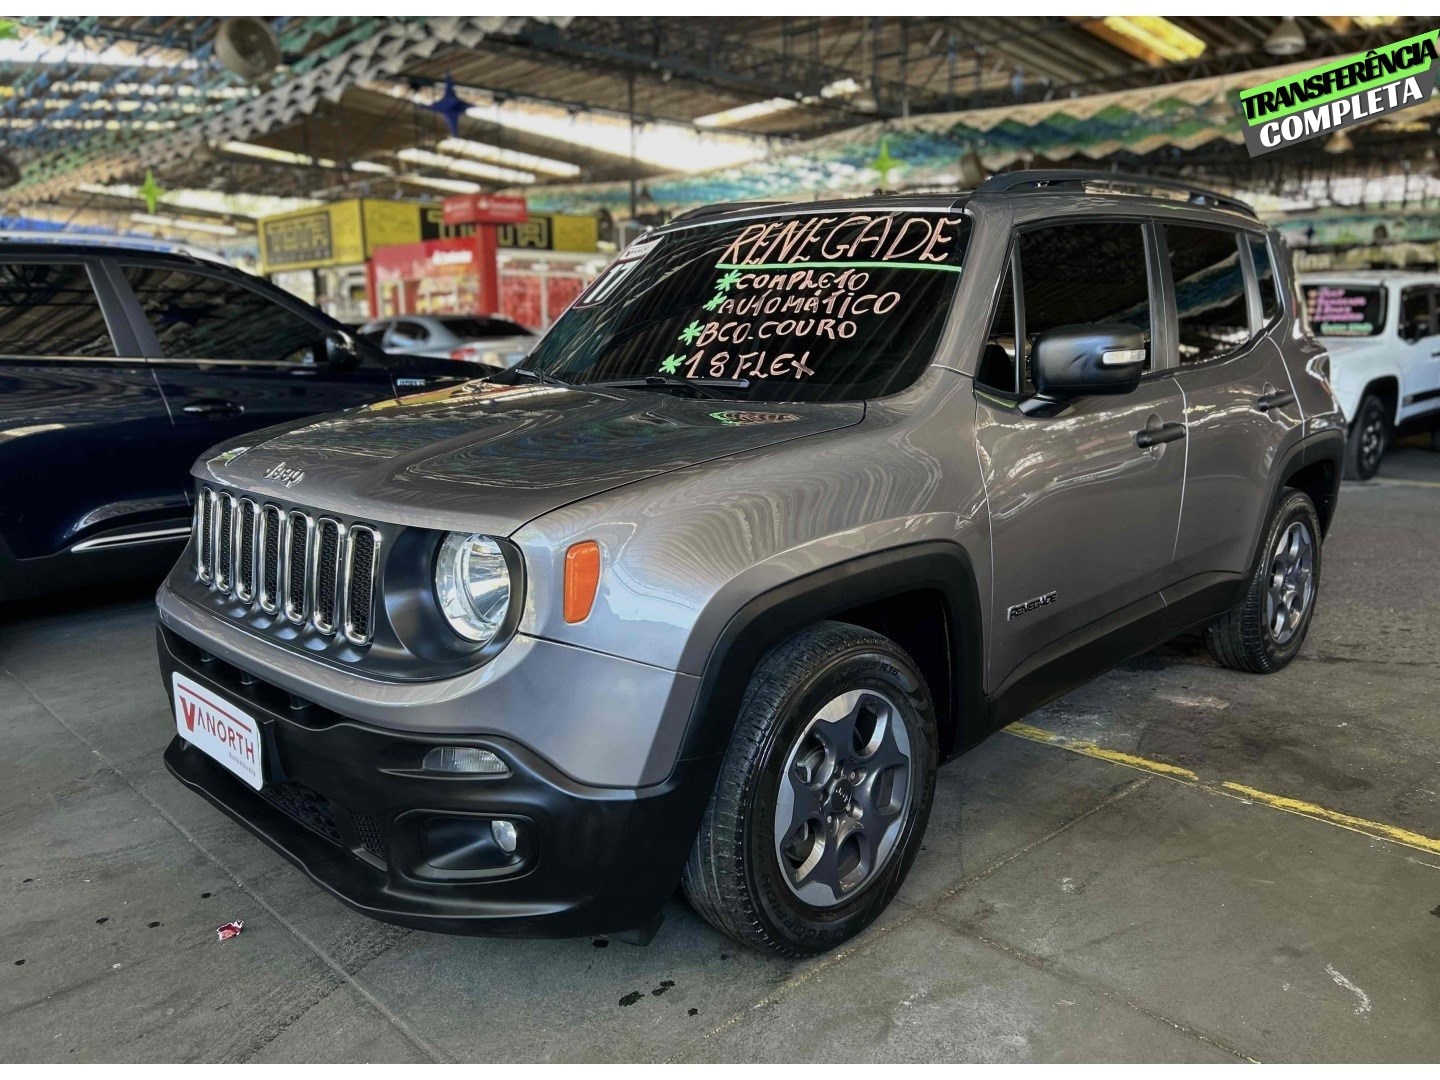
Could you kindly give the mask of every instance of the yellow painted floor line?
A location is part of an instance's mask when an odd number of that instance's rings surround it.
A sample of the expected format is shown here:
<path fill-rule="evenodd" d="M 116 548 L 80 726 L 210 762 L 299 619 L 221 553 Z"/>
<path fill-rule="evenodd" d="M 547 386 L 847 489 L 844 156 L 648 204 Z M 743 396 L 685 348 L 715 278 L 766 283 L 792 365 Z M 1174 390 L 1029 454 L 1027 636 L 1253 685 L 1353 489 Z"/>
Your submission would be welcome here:
<path fill-rule="evenodd" d="M 1056 732 L 1017 722 L 1003 729 L 1011 735 L 1170 779 L 1176 782 L 1199 787 L 1216 794 L 1290 813 L 1391 843 L 1434 854 L 1440 854 L 1440 840 L 1399 827 L 1339 812 L 1305 801 L 1276 795 L 1230 781 L 1206 782 L 1190 769 L 1102 747 L 1087 741 L 1074 739 Z"/>

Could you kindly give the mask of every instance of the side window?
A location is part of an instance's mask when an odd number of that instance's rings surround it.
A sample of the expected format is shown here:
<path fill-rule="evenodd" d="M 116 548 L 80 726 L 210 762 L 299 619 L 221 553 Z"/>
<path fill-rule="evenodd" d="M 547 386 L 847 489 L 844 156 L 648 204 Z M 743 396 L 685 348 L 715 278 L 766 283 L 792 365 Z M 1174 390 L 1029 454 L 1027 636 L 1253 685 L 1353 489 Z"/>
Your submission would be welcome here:
<path fill-rule="evenodd" d="M 988 388 L 1008 393 L 1019 393 L 1022 388 L 1019 378 L 1019 365 L 1017 360 L 1016 319 L 1014 296 L 1013 265 L 1007 263 L 995 313 L 976 375 L 976 382 Z"/>
<path fill-rule="evenodd" d="M 390 337 L 390 343 L 392 347 L 403 348 L 411 348 L 423 346 L 430 336 L 428 330 L 421 324 L 411 321 L 399 321 L 393 325 Z"/>
<path fill-rule="evenodd" d="M 1260 296 L 1263 321 L 1267 324 L 1280 314 L 1280 301 L 1277 283 L 1267 244 L 1264 238 L 1251 235 L 1248 239 Z"/>
<path fill-rule="evenodd" d="M 325 331 L 272 299 L 237 282 L 179 269 L 132 266 L 122 268 L 166 357 L 199 360 L 239 360 L 301 364 L 314 364 Z"/>
<path fill-rule="evenodd" d="M 1105 322 L 1126 323 L 1143 331 L 1147 345 L 1146 370 L 1151 369 L 1151 303 L 1143 225 L 1138 222 L 1088 222 L 1043 227 L 1021 233 L 1019 245 L 1026 364 L 1037 335 L 1060 326 Z"/>
<path fill-rule="evenodd" d="M 86 267 L 77 263 L 0 263 L 0 355 L 44 357 L 113 357 L 117 354 Z"/>
<path fill-rule="evenodd" d="M 1165 230 L 1176 298 L 1179 361 L 1183 366 L 1221 358 L 1246 344 L 1251 339 L 1244 282 L 1236 233 L 1228 230 L 1167 224 Z"/>
<path fill-rule="evenodd" d="M 1436 332 L 1431 305 L 1431 297 L 1432 289 L 1428 286 L 1418 286 L 1402 289 L 1399 325 L 1399 335 L 1404 339 L 1412 342 L 1431 336 Z"/>

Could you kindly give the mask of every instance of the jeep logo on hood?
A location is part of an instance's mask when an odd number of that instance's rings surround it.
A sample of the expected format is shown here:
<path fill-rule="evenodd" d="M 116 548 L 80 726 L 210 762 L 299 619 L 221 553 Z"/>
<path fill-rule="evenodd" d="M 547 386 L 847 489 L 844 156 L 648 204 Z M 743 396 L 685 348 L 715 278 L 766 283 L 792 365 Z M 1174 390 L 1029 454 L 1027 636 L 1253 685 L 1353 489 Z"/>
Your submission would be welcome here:
<path fill-rule="evenodd" d="M 288 489 L 299 483 L 305 475 L 303 470 L 287 468 L 283 460 L 264 473 L 264 478 L 277 481 Z"/>

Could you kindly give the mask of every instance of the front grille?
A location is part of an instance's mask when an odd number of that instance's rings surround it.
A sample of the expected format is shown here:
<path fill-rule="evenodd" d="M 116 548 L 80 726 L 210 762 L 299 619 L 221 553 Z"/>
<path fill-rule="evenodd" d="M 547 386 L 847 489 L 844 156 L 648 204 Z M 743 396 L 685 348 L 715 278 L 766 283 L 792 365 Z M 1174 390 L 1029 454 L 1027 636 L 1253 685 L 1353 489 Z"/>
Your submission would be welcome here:
<path fill-rule="evenodd" d="M 293 622 L 304 623 L 308 611 L 307 580 L 309 547 L 311 532 L 310 519 L 303 512 L 293 511 L 287 517 L 287 534 L 285 568 L 286 593 L 284 606 L 287 615 Z"/>
<path fill-rule="evenodd" d="M 208 582 L 212 579 L 213 557 L 213 519 L 215 494 L 208 488 L 202 488 L 197 505 L 197 522 L 199 559 L 197 573 L 201 580 Z"/>
<path fill-rule="evenodd" d="M 223 590 L 228 590 L 233 582 L 233 524 L 235 500 L 229 496 L 223 495 L 218 497 L 218 534 L 216 544 L 218 563 L 216 575 L 216 585 Z"/>
<path fill-rule="evenodd" d="M 345 622 L 345 637 L 358 644 L 368 641 L 372 634 L 372 613 L 377 560 L 378 537 L 375 531 L 365 526 L 354 526 L 348 532 L 345 562 L 345 579 L 348 583 Z"/>
<path fill-rule="evenodd" d="M 262 558 L 260 604 L 263 610 L 271 614 L 278 613 L 279 606 L 281 533 L 283 529 L 283 517 L 281 511 L 273 505 L 266 505 L 261 513 L 260 522 L 262 541 L 260 546 Z"/>
<path fill-rule="evenodd" d="M 315 567 L 313 578 L 315 585 L 315 600 L 314 625 L 324 633 L 332 633 L 336 627 L 336 610 L 339 599 L 338 590 L 342 528 L 334 519 L 325 518 L 320 520 L 316 526 Z"/>
<path fill-rule="evenodd" d="M 324 635 L 340 634 L 353 645 L 368 645 L 372 637 L 380 539 L 377 529 L 363 524 L 348 525 L 328 516 L 315 521 L 306 512 L 233 496 L 202 487 L 196 509 L 196 576 L 214 591 L 313 629 Z"/>
<path fill-rule="evenodd" d="M 248 602 L 254 598 L 255 567 L 255 533 L 257 522 L 257 508 L 255 503 L 247 498 L 240 501 L 238 505 L 238 512 L 240 516 L 238 550 L 238 564 L 235 570 L 235 592 L 238 598 Z"/>
<path fill-rule="evenodd" d="M 307 828 L 336 845 L 342 845 L 341 834 L 332 814 L 330 802 L 326 797 L 304 785 L 294 782 L 265 785 L 260 794 L 279 809 Z"/>

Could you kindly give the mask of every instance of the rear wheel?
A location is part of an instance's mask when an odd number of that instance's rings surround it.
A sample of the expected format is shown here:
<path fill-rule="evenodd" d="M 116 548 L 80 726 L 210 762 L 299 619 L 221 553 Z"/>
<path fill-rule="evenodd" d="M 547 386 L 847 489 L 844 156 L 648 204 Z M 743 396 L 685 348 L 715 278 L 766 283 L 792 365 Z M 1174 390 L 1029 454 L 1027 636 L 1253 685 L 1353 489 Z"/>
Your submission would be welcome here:
<path fill-rule="evenodd" d="M 1244 597 L 1236 606 L 1207 626 L 1204 637 L 1209 651 L 1216 661 L 1227 667 L 1257 673 L 1272 673 L 1286 666 L 1300 650 L 1312 617 L 1320 580 L 1321 558 L 1320 525 L 1310 497 L 1295 489 L 1286 489 L 1271 519 Z"/>
<path fill-rule="evenodd" d="M 1389 410 L 1384 400 L 1375 394 L 1367 393 L 1362 399 L 1347 440 L 1344 462 L 1344 475 L 1346 479 L 1363 481 L 1372 478 L 1377 472 L 1390 437 Z"/>
<path fill-rule="evenodd" d="M 806 630 L 766 655 L 750 680 L 732 742 L 683 876 L 684 889 L 694 908 L 717 928 L 741 942 L 791 956 L 819 953 L 854 936 L 883 911 L 904 880 L 919 847 L 933 795 L 937 753 L 936 725 L 928 688 L 912 659 L 892 641 L 869 630 L 828 621 Z"/>

